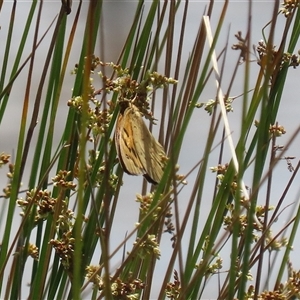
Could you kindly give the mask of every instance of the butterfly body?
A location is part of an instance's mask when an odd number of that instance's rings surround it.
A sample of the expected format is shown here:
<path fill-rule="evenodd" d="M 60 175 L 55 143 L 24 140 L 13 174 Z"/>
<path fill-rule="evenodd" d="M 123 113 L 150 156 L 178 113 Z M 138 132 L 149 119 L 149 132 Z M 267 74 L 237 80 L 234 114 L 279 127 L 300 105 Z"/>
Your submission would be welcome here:
<path fill-rule="evenodd" d="M 115 140 L 118 157 L 124 171 L 129 174 L 134 175 L 142 175 L 151 183 L 156 184 L 159 182 L 163 174 L 163 170 L 164 164 L 161 158 L 166 155 L 161 144 L 157 142 L 143 121 L 141 113 L 135 105 L 128 101 L 120 102 L 120 112 L 117 121 L 115 135 Z"/>

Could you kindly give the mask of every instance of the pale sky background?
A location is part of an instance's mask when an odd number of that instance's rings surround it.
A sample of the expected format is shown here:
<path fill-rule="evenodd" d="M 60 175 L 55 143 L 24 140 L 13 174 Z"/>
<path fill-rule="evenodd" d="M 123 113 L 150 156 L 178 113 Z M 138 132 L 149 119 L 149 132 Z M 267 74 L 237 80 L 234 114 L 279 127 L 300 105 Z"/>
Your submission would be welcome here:
<path fill-rule="evenodd" d="M 116 61 L 129 31 L 135 12 L 137 1 L 103 1 L 103 13 L 104 53 L 94 53 L 100 56 L 103 61 Z M 139 206 L 134 200 L 136 193 L 141 192 L 135 188 L 140 186 L 142 178 L 125 174 L 123 178 L 124 186 L 120 199 L 116 217 L 119 222 L 115 223 L 113 229 L 111 251 L 118 245 L 118 241 L 134 228 L 134 223 L 138 220 Z M 190 128 L 186 135 L 179 162 L 180 168 L 180 173 L 185 174 L 199 161 L 204 149 L 203 142 L 206 138 L 210 117 L 203 109 L 195 110 Z M 0 151 L 11 153 L 16 149 L 22 107 L 26 82 L 26 78 L 20 77 L 15 84 L 10 97 L 6 115 L 0 127 Z M 277 121 L 286 128 L 287 134 L 279 140 L 281 144 L 285 144 L 293 134 L 293 130 L 299 125 L 299 69 L 290 69 L 283 98 L 285 107 L 280 109 Z M 244 37 L 247 28 L 248 8 L 248 1 L 230 1 L 229 7 L 221 35 L 218 43 L 217 50 L 221 50 L 225 45 L 228 32 L 229 30 L 229 47 L 237 41 L 234 35 L 241 30 Z M 191 1 L 189 7 L 183 61 L 187 59 L 192 49 L 199 24 L 208 1 Z M 262 29 L 271 18 L 274 1 L 253 1 L 253 17 L 252 44 L 256 43 L 262 39 Z M 62 123 L 57 123 L 56 137 L 58 143 L 68 110 L 67 102 L 71 95 L 71 91 L 75 77 L 67 73 L 65 80 L 65 85 L 61 99 L 58 118 Z M 157 276 L 153 288 L 153 299 L 156 299 L 156 291 L 160 286 L 168 261 L 163 258 L 168 257 L 171 250 L 170 235 L 166 235 L 161 244 L 162 257 L 157 263 Z M 276 173 L 273 180 L 279 184 L 274 184 L 272 194 L 272 201 L 277 202 L 281 195 L 291 174 L 287 169 L 284 161 L 275 168 L 280 171 Z M 30 6 L 30 2 L 24 1 L 18 1 L 17 8 L 18 27 L 20 31 L 16 28 L 13 39 L 17 48 Z M 45 31 L 59 10 L 60 1 L 45 1 L 43 18 L 40 30 L 41 34 Z M 1 12 L 0 27 L 1 25 L 0 36 L 2 41 L 6 39 L 10 12 L 12 5 L 12 1 L 5 1 Z M 226 72 L 223 80 L 224 92 L 231 77 L 233 67 L 240 52 L 229 49 L 225 68 Z M 187 180 L 189 183 L 180 194 L 179 198 L 182 203 L 182 212 L 190 195 L 190 191 L 196 174 L 192 174 Z M 240 125 L 240 118 L 237 112 L 229 115 L 234 142 L 238 136 Z M 216 88 L 213 80 L 208 86 L 199 102 L 205 102 L 215 97 Z M 287 151 L 287 155 L 296 156 L 294 166 L 299 158 L 299 137 Z M 299 185 L 294 184 L 288 196 L 286 205 L 298 200 Z M 217 292 L 216 281 L 211 280 L 211 289 L 206 289 L 203 298 L 214 298 Z M 215 29 L 214 20 L 217 20 L 223 5 L 223 1 L 216 1 L 212 21 L 212 28 Z M 35 57 L 43 64 L 48 43 L 47 38 Z M 240 75 L 241 83 L 236 80 L 231 96 L 239 95 L 243 88 L 243 77 Z M 274 228 L 281 229 L 289 218 L 288 208 L 278 221 Z M 79 53 L 73 52 L 69 62 L 69 70 L 73 69 L 78 60 Z M 85 14 L 82 13 L 81 24 L 77 32 L 79 43 L 85 26 Z M 0 176 L 1 189 L 6 185 L 5 169 L 0 169 Z M 283 29 L 284 17 L 279 18 L 277 37 L 280 37 Z M 78 1 L 73 1 L 73 10 L 69 17 L 69 25 L 72 24 Z M 251 72 L 254 78 L 260 67 L 254 62 L 251 66 Z M 122 252 L 119 256 L 114 258 L 113 263 L 117 267 L 122 258 Z M 234 111 L 238 112 L 240 108 L 239 98 L 234 104 Z M 145 14 L 146 16 L 151 1 L 145 1 Z M 214 184 L 215 175 L 208 172 L 208 179 L 212 179 L 212 184 Z M 295 268 L 300 268 L 300 261 L 292 260 Z M 208 183 L 207 191 L 209 191 L 208 198 L 211 202 L 211 187 Z M 30 52 L 30 44 L 22 59 L 22 62 Z M 38 79 L 42 70 L 35 68 L 35 73 Z M 23 181 L 26 188 L 28 175 L 26 171 Z M 228 265 L 226 259 L 226 249 L 224 249 L 224 266 Z M 0 57 L 2 60 L 4 49 L 0 45 Z M 88 4 L 87 2 L 83 4 L 83 11 L 87 11 Z M 32 90 L 31 94 L 33 99 L 36 91 Z M 207 213 L 203 205 L 203 217 Z M 211 166 L 216 165 L 218 161 L 214 160 Z M 16 218 L 16 227 L 19 223 L 18 216 Z M 97 263 L 98 256 L 94 258 L 94 263 Z M 300 244 L 294 247 L 299 251 Z M 28 166 L 33 158 L 29 157 Z M 176 26 L 179 32 L 180 22 Z M 251 181 L 251 176 L 244 179 Z M 132 245 L 128 243 L 128 250 Z M 17 209 L 16 216 L 20 213 Z M 244 72 L 242 66 L 240 72 Z M 26 296 L 26 288 L 23 295 Z M 217 158 L 212 154 L 212 158 Z"/>

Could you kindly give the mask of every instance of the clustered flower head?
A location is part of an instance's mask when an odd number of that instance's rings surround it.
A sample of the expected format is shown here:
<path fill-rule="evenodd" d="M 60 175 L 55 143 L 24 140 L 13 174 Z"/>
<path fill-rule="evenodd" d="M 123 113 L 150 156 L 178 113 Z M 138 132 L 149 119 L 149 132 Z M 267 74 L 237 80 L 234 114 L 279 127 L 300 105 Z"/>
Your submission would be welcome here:
<path fill-rule="evenodd" d="M 60 212 L 58 218 L 56 222 L 57 231 L 65 232 L 72 231 L 75 221 L 74 211 L 68 208 L 68 198 L 64 199 L 61 199 L 61 203 Z"/>
<path fill-rule="evenodd" d="M 100 186 L 103 181 L 105 180 L 105 184 L 107 188 L 111 188 L 113 192 L 117 189 L 118 183 L 119 182 L 118 178 L 114 173 L 110 172 L 106 172 L 106 166 L 107 166 L 105 161 L 102 161 L 99 168 L 98 167 L 97 175 L 95 179 L 95 184 L 96 186 Z M 93 166 L 97 163 L 98 159 L 99 152 L 94 150 L 95 149 L 92 149 L 88 151 L 88 163 L 87 167 L 90 174 L 93 172 Z"/>
<path fill-rule="evenodd" d="M 260 300 L 277 300 L 289 299 L 283 290 L 283 285 L 280 284 L 278 289 L 277 289 L 273 291 L 264 291 L 258 295 L 257 294 L 257 299 Z M 245 294 L 243 299 L 248 300 L 253 300 L 255 295 L 255 287 L 252 285 L 251 284 L 248 288 L 247 292 Z M 233 300 L 237 300 L 236 298 Z"/>
<path fill-rule="evenodd" d="M 222 266 L 223 261 L 219 254 L 212 253 L 213 257 L 213 258 L 209 260 L 209 264 L 206 260 L 206 263 L 202 258 L 200 262 L 201 263 L 199 263 L 195 265 L 195 269 L 203 269 L 204 267 L 204 273 L 206 277 L 207 278 L 217 273 L 218 273 L 218 271 L 222 269 L 223 265 Z M 207 254 L 209 244 L 210 242 L 210 237 L 209 235 L 205 237 L 205 241 L 203 246 L 202 248 L 203 254 L 204 256 L 206 252 Z"/>
<path fill-rule="evenodd" d="M 131 273 L 130 273 L 126 280 L 122 279 L 119 277 L 112 281 L 112 277 L 110 277 L 111 284 L 110 288 L 113 296 L 118 297 L 118 299 L 139 300 L 140 291 L 145 288 L 145 284 L 139 279 L 133 277 Z M 99 274 L 100 267 L 91 265 L 86 268 L 86 278 L 97 287 L 101 292 L 105 287 L 104 280 Z"/>
<path fill-rule="evenodd" d="M 248 227 L 249 218 L 246 212 L 242 213 L 241 207 L 237 212 L 234 201 L 232 201 L 226 205 L 227 210 L 227 214 L 224 218 L 224 225 L 226 229 L 230 232 L 232 232 L 234 227 L 235 226 L 239 225 L 240 233 L 239 231 L 239 236 L 243 237 Z M 252 226 L 255 231 L 262 232 L 262 228 L 261 224 L 263 224 L 266 210 L 272 210 L 274 207 L 269 207 L 261 206 L 257 205 L 255 214 L 256 218 L 253 218 Z M 239 186 L 237 181 L 237 176 L 233 176 L 233 180 L 230 184 L 232 199 L 236 199 L 237 193 L 239 196 L 238 200 L 241 206 L 247 209 L 249 206 L 249 200 L 243 195 L 242 190 L 238 191 Z M 217 173 L 217 177 L 221 183 L 217 186 L 220 187 L 225 177 L 225 175 L 228 169 L 228 163 L 223 165 L 219 165 L 215 167 L 210 168 L 213 172 Z M 253 233 L 253 241 L 257 241 L 260 237 L 258 235 Z"/>
<path fill-rule="evenodd" d="M 279 53 L 275 46 L 269 47 L 265 44 L 265 42 L 261 40 L 258 43 L 256 50 L 259 56 L 259 60 L 258 63 L 260 66 L 265 59 L 266 58 L 268 58 L 269 62 L 270 63 L 274 63 L 274 69 L 278 64 L 280 68 L 281 69 L 287 62 L 289 66 L 294 68 L 294 69 L 299 66 L 300 61 L 299 56 L 299 52 L 298 50 L 298 54 L 285 53 L 281 54 L 281 57 L 279 57 Z"/>
<path fill-rule="evenodd" d="M 299 0 L 284 0 L 281 4 L 282 6 L 280 10 L 281 13 L 287 18 L 291 16 L 292 14 L 296 9 L 299 5 Z"/>
<path fill-rule="evenodd" d="M 129 276 L 129 280 L 124 281 L 120 278 L 117 278 L 111 285 L 112 295 L 115 296 L 122 297 L 129 300 L 138 300 L 139 298 L 139 294 L 137 291 L 144 289 L 145 285 L 140 279 L 134 279 Z"/>
<path fill-rule="evenodd" d="M 283 126 L 279 125 L 275 124 L 277 125 L 271 125 L 269 131 L 271 135 L 276 135 L 274 136 L 278 137 L 286 133 L 285 128 Z"/>
<path fill-rule="evenodd" d="M 73 266 L 73 258 L 74 250 L 75 240 L 73 237 L 73 233 L 70 231 L 68 231 L 63 233 L 59 239 L 54 239 L 50 240 L 49 244 L 52 245 L 56 252 L 60 258 L 63 266 L 64 266 L 64 268 L 68 270 L 72 270 Z"/>
<path fill-rule="evenodd" d="M 0 152 L 0 167 L 2 167 L 2 166 L 7 164 L 8 162 L 9 164 L 10 155 L 2 152 L 1 154 Z"/>
<path fill-rule="evenodd" d="M 227 163 L 223 165 L 219 164 L 218 166 L 212 167 L 210 169 L 213 173 L 217 173 L 217 177 L 220 182 L 218 186 L 219 188 L 225 177 L 226 172 L 227 172 L 229 165 L 228 163 Z M 238 176 L 234 176 L 233 181 L 230 183 L 232 195 L 235 195 L 237 191 L 238 188 L 237 177 Z M 240 201 L 246 204 L 247 200 L 246 200 L 244 195 L 241 194 L 242 192 L 241 190 L 240 192 Z"/>
<path fill-rule="evenodd" d="M 274 238 L 271 230 L 268 230 L 266 234 L 265 243 L 270 251 L 278 251 L 282 248 L 287 246 L 288 242 L 288 238 L 284 237 L 280 238 Z"/>
<path fill-rule="evenodd" d="M 239 50 L 240 52 L 240 61 L 241 63 L 247 60 L 248 52 L 247 38 L 243 38 L 242 36 L 242 32 L 241 31 L 237 31 L 239 32 L 234 36 L 237 38 L 238 42 L 237 44 L 233 44 L 231 48 L 234 50 Z"/>
<path fill-rule="evenodd" d="M 98 140 L 99 136 L 103 136 L 106 132 L 108 128 L 113 115 L 114 105 L 111 104 L 111 102 L 108 102 L 106 108 L 101 108 L 102 104 L 102 101 L 95 98 L 90 99 L 89 106 L 85 112 L 88 116 L 87 127 L 91 132 L 92 136 L 91 141 Z M 76 96 L 68 101 L 68 106 L 75 108 L 77 112 L 81 114 L 83 109 L 84 103 L 83 105 L 84 100 L 82 96 Z"/>
<path fill-rule="evenodd" d="M 118 99 L 119 103 L 131 101 L 139 110 L 142 115 L 143 115 L 152 122 L 156 121 L 150 110 L 150 99 L 149 92 L 153 93 L 152 92 L 157 89 L 170 84 L 175 84 L 178 82 L 174 79 L 161 75 L 156 72 L 146 72 L 145 79 L 139 82 L 133 79 L 129 73 L 129 69 L 123 69 L 120 65 L 116 65 L 112 63 L 106 65 L 110 65 L 116 72 L 118 76 L 114 79 L 110 79 L 104 76 L 100 72 L 99 74 L 103 79 L 105 87 L 106 92 L 118 92 Z"/>
<path fill-rule="evenodd" d="M 148 195 L 143 195 L 137 194 L 136 197 L 136 202 L 139 202 L 140 204 L 140 210 L 143 215 L 146 215 L 149 211 L 152 206 L 152 203 L 154 194 L 153 192 L 151 193 L 146 194 Z M 152 218 L 155 219 L 156 219 L 158 215 L 161 210 L 161 208 L 162 207 L 158 206 L 153 213 Z"/>
<path fill-rule="evenodd" d="M 76 186 L 76 185 L 73 181 L 69 181 L 68 178 L 70 176 L 71 172 L 72 171 L 60 170 L 56 176 L 52 178 L 52 180 L 55 186 L 65 189 L 75 190 Z"/>
<path fill-rule="evenodd" d="M 31 190 L 26 192 L 26 196 L 25 201 L 21 198 L 17 200 L 17 205 L 21 207 L 23 212 L 21 214 L 23 217 L 29 206 L 32 210 L 32 212 L 35 212 L 35 222 L 39 221 L 41 219 L 45 219 L 48 215 L 53 213 L 54 211 L 57 200 L 56 199 L 51 197 L 51 192 L 47 190 L 39 190 L 33 189 Z M 38 209 L 32 209 L 33 207 L 33 203 L 37 208 Z"/>
<path fill-rule="evenodd" d="M 150 211 L 152 207 L 152 205 L 154 193 L 148 193 L 147 195 L 143 195 L 137 194 L 136 197 L 136 202 L 140 202 L 140 207 L 141 215 L 143 216 L 147 215 Z M 167 228 L 163 231 L 172 234 L 174 233 L 175 228 L 172 222 L 172 218 L 173 214 L 172 215 L 171 207 L 168 207 L 166 212 L 165 215 L 165 220 L 164 224 Z M 161 211 L 161 206 L 156 206 L 156 207 L 152 213 L 151 216 L 152 219 L 155 220 L 158 218 L 159 214 Z"/>
<path fill-rule="evenodd" d="M 197 103 L 196 102 L 195 107 L 198 108 L 204 107 L 205 111 L 207 111 L 209 115 L 212 115 L 213 112 L 219 103 L 220 102 L 216 99 L 210 99 L 205 103 Z M 232 104 L 235 98 L 226 96 L 224 96 L 224 103 L 226 112 L 233 112 L 233 108 Z"/>
<path fill-rule="evenodd" d="M 226 229 L 230 232 L 232 232 L 234 227 L 235 226 L 239 225 L 239 236 L 243 237 L 248 227 L 249 217 L 246 213 L 237 212 L 233 203 L 231 203 L 226 206 L 228 210 L 228 215 L 224 217 L 224 225 Z M 262 224 L 258 224 L 253 220 L 252 226 L 255 231 L 259 232 L 263 231 L 261 226 L 264 222 L 264 218 L 266 209 L 272 211 L 273 207 L 266 208 L 265 206 L 257 206 L 256 209 L 256 216 L 259 221 Z M 259 236 L 253 232 L 252 237 L 253 241 L 257 241 L 259 238 Z"/>
<path fill-rule="evenodd" d="M 104 284 L 102 278 L 99 274 L 99 270 L 100 270 L 99 266 L 91 265 L 90 265 L 85 268 L 86 273 L 86 277 L 89 281 L 90 282 L 94 284 L 99 290 L 102 290 L 104 288 Z"/>
<path fill-rule="evenodd" d="M 68 198 L 63 199 L 61 198 L 53 198 L 50 191 L 46 190 L 41 190 L 33 189 L 26 192 L 26 196 L 25 200 L 21 199 L 17 199 L 17 203 L 22 209 L 21 215 L 24 217 L 25 213 L 34 214 L 34 219 L 35 223 L 45 219 L 50 215 L 52 215 L 59 210 L 56 222 L 57 233 L 58 237 L 55 239 L 50 240 L 49 244 L 53 246 L 60 258 L 64 267 L 69 270 L 73 267 L 73 254 L 75 241 L 72 235 L 75 219 L 73 210 L 68 209 Z M 66 178 L 70 176 L 70 172 L 61 170 L 53 179 L 53 181 L 60 192 L 57 193 L 60 195 L 67 190 L 75 190 L 76 184 Z M 34 244 L 29 244 L 27 251 L 28 254 L 37 260 L 39 256 L 38 253 L 38 249 Z"/>
<path fill-rule="evenodd" d="M 11 193 L 12 183 L 13 176 L 15 167 L 13 164 L 10 164 L 8 165 L 9 171 L 6 176 L 7 176 L 8 180 L 9 180 L 6 186 L 3 190 L 4 194 L 4 197 L 7 199 L 9 199 Z M 4 162 L 6 160 L 5 158 Z"/>
<path fill-rule="evenodd" d="M 44 190 L 38 190 L 35 188 L 26 192 L 26 196 L 25 200 L 20 197 L 17 201 L 17 206 L 21 207 L 22 211 L 21 215 L 24 216 L 28 209 L 30 209 L 30 214 L 35 214 L 34 218 L 35 222 L 46 219 L 48 216 L 53 214 L 56 208 L 57 202 L 57 198 L 52 197 L 50 191 L 46 189 Z M 77 187 L 72 181 L 66 180 L 70 173 L 71 172 L 60 170 L 56 176 L 52 179 L 55 185 L 62 190 L 73 190 Z M 70 218 L 73 213 L 66 209 L 68 201 L 66 200 L 61 200 L 61 213 L 63 212 Z"/>
<path fill-rule="evenodd" d="M 181 283 L 179 279 L 178 273 L 175 269 L 174 272 L 174 274 L 173 279 L 174 277 L 174 282 L 168 282 L 166 286 L 165 291 L 167 298 L 172 299 L 177 299 L 180 293 L 181 289 Z"/>
<path fill-rule="evenodd" d="M 274 137 L 280 137 L 282 135 L 286 133 L 286 131 L 284 127 L 285 126 L 280 125 L 276 123 L 277 124 L 271 125 L 270 124 L 269 131 L 270 137 L 276 136 Z M 257 128 L 259 126 L 259 122 L 256 120 L 254 123 L 254 124 Z"/>
<path fill-rule="evenodd" d="M 161 252 L 160 254 L 159 244 L 155 235 L 151 234 L 148 234 L 146 239 L 141 241 L 140 238 L 137 238 L 136 243 L 135 241 L 134 245 L 138 245 L 139 250 L 138 253 L 141 258 L 144 258 L 150 255 L 154 255 L 158 260 L 160 258 Z"/>
<path fill-rule="evenodd" d="M 257 299 L 262 300 L 276 300 L 295 299 L 299 299 L 300 295 L 300 271 L 294 270 L 291 265 L 288 266 L 289 272 L 289 276 L 286 282 L 277 284 L 274 290 L 266 290 L 257 295 Z M 255 289 L 253 285 L 250 285 L 247 292 L 246 291 L 244 299 L 247 300 L 253 300 L 254 298 L 255 293 Z"/>
<path fill-rule="evenodd" d="M 205 268 L 205 272 L 204 272 L 206 277 L 219 273 L 217 272 L 222 269 L 223 265 L 223 261 L 221 257 L 218 255 L 217 255 L 214 261 L 207 265 L 204 265 L 204 264 L 203 261 L 199 261 L 201 262 L 194 267 L 197 269 L 199 269 L 203 267 L 204 266 Z"/>
<path fill-rule="evenodd" d="M 32 257 L 33 259 L 38 261 L 39 257 L 39 250 L 37 246 L 33 244 L 29 243 L 28 245 L 28 249 L 27 251 L 28 255 Z"/>

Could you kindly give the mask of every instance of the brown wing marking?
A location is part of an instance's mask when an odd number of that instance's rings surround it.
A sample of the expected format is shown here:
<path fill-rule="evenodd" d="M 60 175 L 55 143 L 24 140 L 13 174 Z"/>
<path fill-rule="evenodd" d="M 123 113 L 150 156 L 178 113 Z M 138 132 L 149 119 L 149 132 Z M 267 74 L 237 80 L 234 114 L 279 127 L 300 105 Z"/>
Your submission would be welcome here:
<path fill-rule="evenodd" d="M 118 117 L 115 134 L 115 140 L 117 152 L 122 167 L 126 173 L 133 175 L 139 175 L 144 174 L 144 170 L 139 158 L 136 152 L 133 140 L 134 134 L 131 125 L 132 123 L 130 119 L 130 113 L 131 108 L 129 107 L 125 109 L 123 114 L 120 113 Z"/>
<path fill-rule="evenodd" d="M 166 156 L 163 148 L 156 140 L 148 129 L 143 120 L 137 108 L 133 107 L 134 108 L 130 111 L 131 115 L 133 133 L 137 132 L 139 135 L 134 137 L 133 141 L 134 141 L 136 151 L 144 170 L 144 177 L 150 182 L 156 184 L 161 180 L 163 173 L 163 169 L 164 165 L 162 160 L 162 156 Z"/>

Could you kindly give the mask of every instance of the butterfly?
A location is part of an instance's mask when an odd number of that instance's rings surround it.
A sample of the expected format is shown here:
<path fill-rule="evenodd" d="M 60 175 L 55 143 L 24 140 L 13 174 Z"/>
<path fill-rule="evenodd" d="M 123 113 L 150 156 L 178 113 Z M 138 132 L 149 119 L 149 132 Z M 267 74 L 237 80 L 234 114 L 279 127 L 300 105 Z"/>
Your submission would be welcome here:
<path fill-rule="evenodd" d="M 162 179 L 164 164 L 162 158 L 166 156 L 164 149 L 161 144 L 157 141 L 147 127 L 142 118 L 142 115 L 137 107 L 131 101 L 119 101 L 120 109 L 116 125 L 115 136 L 115 143 L 120 164 L 125 172 L 131 175 L 143 175 L 149 183 L 156 184 Z"/>

